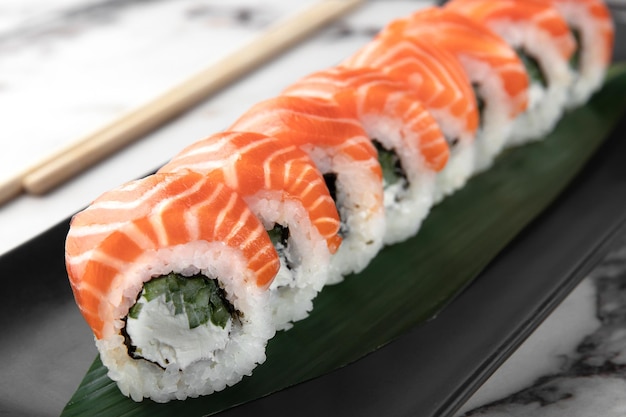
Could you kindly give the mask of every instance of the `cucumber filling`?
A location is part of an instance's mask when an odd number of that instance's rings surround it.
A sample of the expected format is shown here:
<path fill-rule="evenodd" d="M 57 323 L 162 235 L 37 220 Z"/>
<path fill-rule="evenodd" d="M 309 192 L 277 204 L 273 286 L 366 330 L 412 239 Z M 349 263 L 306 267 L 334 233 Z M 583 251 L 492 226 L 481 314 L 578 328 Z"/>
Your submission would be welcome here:
<path fill-rule="evenodd" d="M 289 236 L 290 236 L 289 228 L 283 226 L 279 224 L 275 224 L 273 228 L 267 231 L 271 241 L 274 246 L 279 250 L 279 248 L 283 250 L 287 245 Z"/>
<path fill-rule="evenodd" d="M 278 255 L 280 262 L 280 266 L 279 270 L 271 284 L 270 288 L 279 294 L 288 296 L 294 288 L 297 288 L 298 284 L 296 277 L 299 272 L 294 272 L 303 261 L 301 254 L 297 251 L 297 245 L 292 245 L 290 241 L 290 229 L 280 224 L 274 224 L 273 228 L 267 231 L 271 241 Z"/>
<path fill-rule="evenodd" d="M 531 83 L 535 83 L 540 85 L 545 88 L 546 88 L 548 84 L 547 79 L 537 60 L 533 57 L 529 55 L 522 49 L 517 49 L 516 52 L 518 56 L 523 63 L 529 77 Z"/>
<path fill-rule="evenodd" d="M 385 200 L 397 202 L 401 201 L 408 187 L 408 180 L 399 158 L 396 152 L 385 148 L 381 143 L 376 140 L 372 140 L 378 152 L 378 160 L 383 173 L 383 186 L 386 196 Z"/>
<path fill-rule="evenodd" d="M 270 230 L 267 231 L 271 241 L 277 252 L 281 260 L 281 264 L 291 270 L 294 266 L 292 258 L 291 260 L 289 254 L 288 240 L 290 236 L 290 232 L 288 227 L 285 227 L 279 224 L 274 224 L 274 227 Z"/>
<path fill-rule="evenodd" d="M 574 28 L 570 27 L 570 31 L 575 39 L 576 44 L 576 48 L 569 61 L 569 65 L 571 69 L 578 72 L 580 70 L 580 66 L 581 62 L 580 62 L 582 51 L 582 40 L 580 31 Z"/>
<path fill-rule="evenodd" d="M 177 363 L 182 370 L 192 363 L 202 359 L 212 359 L 215 351 L 223 349 L 229 338 L 229 333 L 234 321 L 238 320 L 239 314 L 226 298 L 224 292 L 219 286 L 216 280 L 207 278 L 201 274 L 188 277 L 175 273 L 154 278 L 145 284 L 136 302 L 129 311 L 124 330 L 125 341 L 130 356 L 136 359 L 145 359 L 165 368 L 171 363 Z"/>

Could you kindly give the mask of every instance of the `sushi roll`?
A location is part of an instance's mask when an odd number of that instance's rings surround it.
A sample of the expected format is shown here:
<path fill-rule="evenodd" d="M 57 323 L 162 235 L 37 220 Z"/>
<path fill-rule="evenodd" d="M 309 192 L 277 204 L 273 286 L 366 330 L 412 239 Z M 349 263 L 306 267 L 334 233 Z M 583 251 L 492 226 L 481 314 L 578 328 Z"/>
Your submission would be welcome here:
<path fill-rule="evenodd" d="M 338 283 L 348 274 L 361 272 L 382 248 L 385 231 L 385 219 L 383 199 L 382 171 L 378 161 L 377 151 L 358 121 L 345 110 L 329 102 L 315 98 L 286 96 L 282 95 L 263 101 L 252 107 L 226 130 L 255 132 L 280 139 L 285 145 L 294 144 L 308 153 L 325 179 L 331 195 L 335 201 L 341 222 L 339 234 L 343 239 L 338 251 L 332 256 L 328 284 Z"/>
<path fill-rule="evenodd" d="M 550 130 L 564 106 L 580 105 L 600 86 L 611 57 L 614 30 L 608 10 L 601 0 L 453 0 L 447 7 L 425 9 L 390 23 L 377 37 L 338 66 L 303 77 L 278 96 L 254 105 L 227 129 L 187 147 L 153 175 L 123 185 L 104 194 L 72 218 L 65 246 L 65 264 L 76 303 L 94 335 L 102 362 L 122 393 L 139 402 L 146 398 L 159 402 L 207 395 L 235 384 L 265 361 L 265 347 L 277 330 L 287 329 L 310 313 L 314 299 L 324 285 L 340 283 L 346 275 L 362 272 L 383 246 L 414 236 L 432 204 L 463 186 L 471 174 L 487 169 L 504 146 L 529 139 Z M 542 71 L 532 85 L 527 72 Z"/>
<path fill-rule="evenodd" d="M 567 107 L 572 108 L 585 103 L 593 93 L 599 89 L 602 84 L 607 69 L 611 62 L 612 56 L 615 31 L 610 11 L 602 0 L 536 0 L 554 6 L 568 24 L 576 42 L 576 49 L 571 59 L 570 63 L 575 78 L 570 89 Z"/>
<path fill-rule="evenodd" d="M 264 228 L 239 195 L 226 186 L 195 173 L 157 174 L 124 185 L 104 194 L 83 211 L 73 217 L 66 242 L 66 264 L 71 286 L 80 311 L 93 331 L 102 362 L 108 369 L 108 376 L 116 382 L 122 393 L 137 401 L 147 398 L 160 402 L 209 394 L 234 384 L 265 360 L 265 344 L 276 333 L 272 323 L 268 288 L 279 268 L 278 256 Z"/>
<path fill-rule="evenodd" d="M 570 62 L 576 47 L 576 42 L 566 23 L 556 9 L 548 4 L 543 4 L 534 0 L 500 0 L 496 2 L 488 0 L 454 0 L 445 5 L 449 9 L 462 14 L 486 26 L 504 39 L 518 54 L 525 66 L 530 80 L 529 107 L 516 119 L 507 145 L 516 145 L 543 137 L 552 130 L 562 115 L 568 99 L 568 92 L 573 80 L 573 73 L 570 66 Z"/>
<path fill-rule="evenodd" d="M 429 212 L 434 200 L 436 174 L 445 167 L 449 152 L 448 146 L 436 122 L 406 84 L 393 79 L 372 68 L 352 69 L 338 66 L 308 75 L 287 88 L 282 94 L 318 98 L 331 101 L 359 120 L 378 150 L 378 158 L 383 170 L 384 203 L 386 222 L 385 244 L 392 244 L 406 239 L 416 234 L 423 220 Z"/>
<path fill-rule="evenodd" d="M 295 145 L 281 143 L 278 139 L 252 132 L 220 132 L 186 147 L 158 172 L 180 172 L 186 170 L 197 172 L 223 183 L 237 191 L 260 220 L 268 232 L 280 258 L 281 266 L 269 289 L 275 328 L 279 330 L 290 328 L 293 322 L 306 318 L 313 307 L 312 301 L 327 281 L 331 255 L 336 252 L 341 242 L 338 234 L 340 222 L 338 213 L 321 174 L 307 154 Z"/>
<path fill-rule="evenodd" d="M 479 122 L 478 110 L 471 84 L 458 60 L 449 52 L 400 33 L 395 35 L 378 36 L 343 62 L 342 65 L 352 68 L 372 67 L 378 69 L 391 78 L 407 84 L 411 92 L 416 96 L 437 122 L 449 146 L 449 157 L 445 167 L 437 176 L 434 201 L 437 202 L 447 195 L 462 187 L 473 173 L 475 164 L 475 150 L 474 143 Z"/>
<path fill-rule="evenodd" d="M 446 8 L 431 7 L 416 12 L 405 18 L 393 21 L 384 28 L 380 35 L 401 33 L 407 36 L 426 39 L 434 45 L 453 53 L 462 65 L 475 90 L 480 116 L 480 125 L 475 142 L 476 150 L 475 172 L 480 172 L 489 168 L 497 155 L 501 152 L 511 133 L 515 119 L 526 110 L 529 98 L 529 80 L 525 67 L 513 49 L 496 34 L 482 25 L 464 16 Z"/>

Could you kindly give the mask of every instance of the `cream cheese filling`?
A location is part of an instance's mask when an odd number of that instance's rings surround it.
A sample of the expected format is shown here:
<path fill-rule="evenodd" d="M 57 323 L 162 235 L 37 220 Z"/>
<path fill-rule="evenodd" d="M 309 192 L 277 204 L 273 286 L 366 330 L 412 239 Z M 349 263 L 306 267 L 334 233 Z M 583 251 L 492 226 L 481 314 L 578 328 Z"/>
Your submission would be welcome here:
<path fill-rule="evenodd" d="M 216 352 L 224 349 L 229 341 L 229 335 L 232 324 L 232 319 L 228 320 L 224 328 L 213 324 L 210 320 L 190 330 L 187 316 L 183 313 L 175 314 L 175 308 L 173 304 L 166 301 L 164 294 L 149 301 L 142 296 L 137 302 L 142 304 L 140 313 L 135 318 L 128 316 L 126 326 L 126 331 L 135 349 L 135 355 L 156 363 L 164 368 L 171 364 L 177 364 L 180 369 L 184 369 L 191 364 L 200 360 L 212 360 Z"/>

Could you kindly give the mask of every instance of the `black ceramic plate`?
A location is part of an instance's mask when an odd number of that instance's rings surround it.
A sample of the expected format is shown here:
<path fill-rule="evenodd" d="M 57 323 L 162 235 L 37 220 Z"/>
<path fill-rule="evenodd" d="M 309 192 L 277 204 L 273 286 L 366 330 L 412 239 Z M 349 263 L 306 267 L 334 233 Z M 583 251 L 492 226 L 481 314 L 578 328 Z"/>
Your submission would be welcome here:
<path fill-rule="evenodd" d="M 227 416 L 262 415 L 295 413 L 301 416 L 325 415 L 396 416 L 408 415 L 435 416 L 450 415 L 569 292 L 592 267 L 603 253 L 611 237 L 621 224 L 626 212 L 626 171 L 623 160 L 626 150 L 626 119 L 617 128 L 571 187 L 503 251 L 477 279 L 439 314 L 437 318 L 421 325 L 386 347 L 349 366 L 322 377 L 226 412 Z M 3 331 L 0 347 L 3 359 L 2 377 L 0 381 L 0 413 L 14 416 L 57 415 L 76 387 L 95 355 L 92 338 L 73 302 L 63 265 L 63 249 L 67 226 L 66 221 L 0 258 L 0 269 L 3 273 L 3 301 L 0 305 L 0 321 Z"/>
<path fill-rule="evenodd" d="M 626 213 L 626 171 L 623 160 L 626 150 L 626 119 L 617 128 L 572 186 L 501 253 L 480 276 L 433 320 L 421 325 L 386 347 L 349 366 L 322 377 L 226 412 L 228 416 L 294 414 L 301 416 L 327 415 L 394 416 L 412 415 L 427 416 L 449 416 L 569 292 L 595 264 L 620 226 Z M 57 415 L 76 387 L 95 355 L 92 338 L 74 303 L 64 270 L 63 251 L 67 222 L 62 222 L 38 237 L 0 258 L 0 269 L 3 273 L 3 301 L 0 305 L 0 324 L 4 332 L 0 344 L 3 361 L 0 383 L 0 415 L 22 416 Z"/>

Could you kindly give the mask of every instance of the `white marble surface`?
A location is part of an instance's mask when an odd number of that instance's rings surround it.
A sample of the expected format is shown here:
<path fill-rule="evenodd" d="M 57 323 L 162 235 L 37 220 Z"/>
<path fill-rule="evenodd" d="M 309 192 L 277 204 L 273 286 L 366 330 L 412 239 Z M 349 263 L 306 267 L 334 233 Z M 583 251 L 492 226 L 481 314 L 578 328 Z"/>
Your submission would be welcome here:
<path fill-rule="evenodd" d="M 127 2 L 83 0 L 4 0 L 0 5 L 0 136 L 4 148 L 0 158 L 0 177 L 12 175 L 52 151 L 90 132 L 141 104 L 203 68 L 251 39 L 271 23 L 312 3 L 281 0 L 160 0 Z M 152 171 L 185 146 L 213 132 L 223 129 L 249 106 L 280 91 L 291 81 L 312 71 L 332 65 L 369 40 L 382 23 L 432 2 L 406 1 L 373 1 L 209 100 L 176 121 L 132 145 L 46 196 L 41 197 L 23 196 L 0 208 L 0 254 L 31 238 L 84 206 L 101 193 L 121 183 Z M 624 380 L 618 376 L 603 378 L 596 376 L 573 377 L 568 368 L 583 357 L 576 348 L 586 336 L 604 328 L 596 316 L 596 288 L 599 280 L 593 277 L 584 281 L 562 305 L 476 394 L 460 412 L 483 416 L 551 416 L 626 415 L 626 393 Z M 571 401 L 549 402 L 544 408 L 541 401 L 506 399 L 509 395 L 529 387 L 541 375 L 557 375 L 548 381 L 576 393 Z M 626 362 L 625 330 L 614 330 L 607 349 L 614 353 L 620 364 Z M 603 412 L 597 398 L 606 398 L 617 409 Z M 471 410 L 494 401 L 501 403 L 476 411 Z M 598 353 L 592 360 L 606 363 Z"/>
<path fill-rule="evenodd" d="M 25 22 L 12 17 L 0 33 L 0 114 L 7 115 L 0 124 L 0 139 L 8 148 L 0 154 L 0 178 L 18 172 L 52 151 L 100 127 L 201 70 L 252 38 L 271 23 L 311 4 L 311 0 L 299 2 L 279 1 L 203 1 L 195 0 L 130 2 L 124 7 L 105 6 L 113 1 L 62 1 L 60 10 L 73 10 L 72 14 L 44 9 L 43 16 L 30 14 L 39 2 L 31 0 L 32 8 L 27 8 Z M 367 41 L 381 22 L 400 16 L 430 1 L 373 2 L 340 22 L 204 103 L 176 122 L 138 142 L 50 194 L 42 197 L 24 197 L 0 208 L 1 253 L 30 238 L 84 206 L 105 190 L 154 170 L 186 145 L 224 128 L 248 107 L 260 100 L 276 94 L 290 82 L 310 72 L 336 63 Z M 14 0 L 14 12 L 4 3 L 8 16 L 16 15 L 25 2 Z M 348 24 L 357 29 L 354 33 L 343 33 Z"/>
<path fill-rule="evenodd" d="M 555 417 L 559 416 L 580 417 L 596 416 L 609 417 L 626 416 L 626 307 L 626 237 L 623 232 L 614 248 L 567 299 L 476 394 L 464 408 L 463 417 Z M 551 360 L 553 365 L 547 363 L 539 378 L 528 378 L 527 384 L 519 380 L 512 383 L 507 378 L 523 373 L 526 367 L 538 365 Z M 540 354 L 531 354 L 531 349 L 537 349 Z M 475 409 L 480 403 L 484 406 Z M 510 388 L 502 390 L 499 386 Z M 572 331 L 565 330 L 571 326 Z"/>
<path fill-rule="evenodd" d="M 483 405 L 500 400 L 531 385 L 539 376 L 557 373 L 577 355 L 574 349 L 583 339 L 585 335 L 593 333 L 600 327 L 600 323 L 595 316 L 595 286 L 591 280 L 584 280 L 517 350 L 489 379 L 459 411 L 459 416 Z"/>

